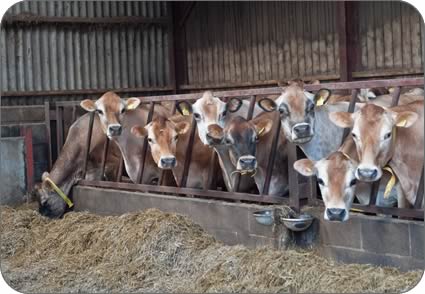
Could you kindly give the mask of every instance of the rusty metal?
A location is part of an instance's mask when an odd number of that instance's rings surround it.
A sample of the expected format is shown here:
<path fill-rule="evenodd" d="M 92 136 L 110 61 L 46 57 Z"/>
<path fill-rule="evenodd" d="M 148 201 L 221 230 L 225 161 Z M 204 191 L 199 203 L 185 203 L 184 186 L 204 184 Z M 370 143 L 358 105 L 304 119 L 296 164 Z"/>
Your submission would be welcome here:
<path fill-rule="evenodd" d="M 96 116 L 95 112 L 90 112 L 89 115 L 89 124 L 87 136 L 85 153 L 84 157 L 83 170 L 82 179 L 85 179 L 89 158 L 90 149 L 92 133 L 93 129 L 95 114 Z"/>
<path fill-rule="evenodd" d="M 351 93 L 351 96 L 348 109 L 347 111 L 351 113 L 355 112 L 354 111 L 357 97 L 358 91 L 357 89 L 353 89 Z M 346 138 L 350 131 L 350 128 L 345 128 L 343 134 L 341 142 L 341 146 L 343 144 Z"/>
<path fill-rule="evenodd" d="M 145 166 L 146 158 L 148 147 L 148 138 L 146 137 L 143 138 L 142 158 L 141 166 L 139 174 L 137 178 L 137 183 L 141 183 L 143 179 L 143 175 Z M 154 102 L 150 102 L 150 107 L 146 123 L 147 124 L 151 122 L 153 117 L 155 104 Z"/>
<path fill-rule="evenodd" d="M 281 127 L 280 117 L 278 113 L 275 113 L 275 115 L 273 123 L 273 128 L 274 128 L 272 144 L 266 171 L 264 187 L 263 188 L 262 194 L 267 195 L 268 195 L 270 184 L 271 179 L 274 165 L 276 154 L 279 138 Z"/>
<path fill-rule="evenodd" d="M 401 88 L 400 87 L 396 87 L 392 95 L 393 99 L 392 100 L 391 106 L 393 107 L 398 105 L 401 91 Z"/>
<path fill-rule="evenodd" d="M 107 137 L 105 141 L 103 152 L 102 158 L 101 169 L 101 180 L 104 180 L 105 178 L 105 168 L 107 160 L 108 151 L 109 147 L 109 143 L 110 141 L 108 137 Z"/>
<path fill-rule="evenodd" d="M 195 137 L 196 127 L 196 121 L 194 117 L 192 115 L 192 118 L 190 134 L 189 140 L 185 155 L 185 159 L 183 171 L 181 180 L 179 184 L 179 187 L 186 187 L 187 179 L 189 171 L 189 169 L 192 157 L 193 145 Z"/>
<path fill-rule="evenodd" d="M 44 104 L 45 116 L 46 133 L 48 148 L 48 167 L 50 171 L 52 167 L 52 146 L 51 135 L 50 116 L 50 106 L 49 102 L 45 102 Z"/>

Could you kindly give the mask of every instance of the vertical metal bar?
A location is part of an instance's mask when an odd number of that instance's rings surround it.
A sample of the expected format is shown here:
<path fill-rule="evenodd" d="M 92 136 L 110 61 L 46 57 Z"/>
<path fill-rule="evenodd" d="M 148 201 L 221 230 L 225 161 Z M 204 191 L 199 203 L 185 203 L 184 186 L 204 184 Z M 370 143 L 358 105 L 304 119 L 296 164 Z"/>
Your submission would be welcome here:
<path fill-rule="evenodd" d="M 396 87 L 392 95 L 392 100 L 391 107 L 397 106 L 398 105 L 401 91 L 401 87 Z"/>
<path fill-rule="evenodd" d="M 86 147 L 84 161 L 82 178 L 85 179 L 86 174 L 87 170 L 88 163 L 90 150 L 91 141 L 93 126 L 94 122 L 95 112 L 90 112 L 89 115 L 90 116 L 89 125 L 86 143 Z"/>
<path fill-rule="evenodd" d="M 148 147 L 148 142 L 146 136 L 143 140 L 142 157 L 141 168 L 136 182 L 140 184 L 142 182 L 145 164 L 147 151 Z M 146 124 L 150 123 L 152 121 L 154 110 L 155 103 L 154 102 L 150 102 L 150 107 L 148 115 Z"/>
<path fill-rule="evenodd" d="M 45 119 L 46 133 L 48 148 L 48 165 L 49 171 L 51 170 L 52 166 L 52 148 L 51 135 L 50 116 L 50 106 L 49 102 L 46 102 L 44 103 L 45 107 L 44 106 L 45 114 Z"/>
<path fill-rule="evenodd" d="M 21 136 L 25 137 L 24 138 L 25 146 L 25 153 L 26 173 L 26 177 L 27 191 L 31 191 L 33 187 L 34 177 L 34 165 L 33 150 L 32 131 L 31 127 L 26 127 L 22 126 L 20 129 Z"/>
<path fill-rule="evenodd" d="M 76 118 L 76 105 L 74 105 L 73 107 L 72 105 L 72 109 L 71 124 L 73 124 L 75 122 Z"/>
<path fill-rule="evenodd" d="M 124 162 L 122 154 L 120 156 L 118 169 L 116 175 L 116 180 L 114 181 L 119 182 L 120 182 L 122 178 L 123 170 L 124 166 Z"/>
<path fill-rule="evenodd" d="M 297 159 L 297 148 L 295 144 L 289 143 L 288 144 L 288 170 L 289 190 L 290 194 L 289 198 L 289 202 L 290 206 L 291 207 L 297 211 L 298 211 L 300 207 L 299 194 L 299 177 L 297 172 L 293 169 L 293 165 L 294 163 Z"/>
<path fill-rule="evenodd" d="M 357 97 L 358 91 L 357 89 L 353 89 L 351 93 L 351 97 L 348 109 L 348 112 L 353 113 L 354 111 Z M 350 131 L 350 129 L 349 128 L 345 128 L 343 134 L 341 142 L 341 146 L 343 144 L 346 138 Z"/>
<path fill-rule="evenodd" d="M 212 189 L 214 185 L 214 189 L 216 189 L 216 176 L 215 178 L 216 170 L 215 166 L 216 168 L 217 155 L 214 149 L 212 149 L 211 152 L 211 157 L 210 164 L 208 172 L 208 177 L 206 182 L 204 185 L 204 190 Z"/>
<path fill-rule="evenodd" d="M 418 188 L 415 202 L 414 207 L 415 209 L 419 209 L 421 208 L 424 195 L 424 168 L 422 168 L 422 170 L 419 184 Z"/>
<path fill-rule="evenodd" d="M 265 179 L 265 181 L 262 193 L 263 195 L 267 195 L 269 191 L 270 183 L 273 170 L 274 164 L 277 148 L 281 126 L 280 117 L 278 113 L 276 113 L 274 119 L 273 125 L 274 127 L 274 131 L 272 145 L 271 152 L 269 158 Z M 292 168 L 288 169 L 292 171 Z"/>
<path fill-rule="evenodd" d="M 59 157 L 59 155 L 61 150 L 64 142 L 63 141 L 64 128 L 63 117 L 63 107 L 61 106 L 57 106 L 56 104 L 56 124 L 57 144 L 57 153 Z"/>
<path fill-rule="evenodd" d="M 308 202 L 309 200 L 309 205 L 316 206 L 317 204 L 317 184 L 316 177 L 309 177 L 308 181 L 309 189 L 309 197 Z"/>
<path fill-rule="evenodd" d="M 184 167 L 180 184 L 179 186 L 182 187 L 186 187 L 187 180 L 189 169 L 189 168 L 191 161 L 193 146 L 195 136 L 196 126 L 196 121 L 194 117 L 192 116 L 191 130 L 190 133 L 189 142 L 186 151 L 185 158 Z"/>
<path fill-rule="evenodd" d="M 101 180 L 105 180 L 105 169 L 107 158 L 109 145 L 109 141 L 110 141 L 108 137 L 107 137 L 105 142 L 104 147 L 102 159 L 101 172 Z"/>
<path fill-rule="evenodd" d="M 376 201 L 378 192 L 379 192 L 379 188 L 380 180 L 379 180 L 372 183 L 372 187 L 370 196 L 370 200 L 368 205 L 370 206 L 372 205 L 376 205 Z"/>

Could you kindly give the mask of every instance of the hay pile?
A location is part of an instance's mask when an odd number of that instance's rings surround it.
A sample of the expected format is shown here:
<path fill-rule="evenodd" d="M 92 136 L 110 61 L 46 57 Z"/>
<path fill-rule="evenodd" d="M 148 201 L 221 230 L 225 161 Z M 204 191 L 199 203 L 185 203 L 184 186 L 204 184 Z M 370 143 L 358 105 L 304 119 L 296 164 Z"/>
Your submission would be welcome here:
<path fill-rule="evenodd" d="M 223 246 L 186 217 L 162 212 L 154 209 L 112 217 L 105 217 L 84 213 L 68 213 L 62 220 L 48 220 L 29 208 L 17 210 L 1 206 L 1 256 L 3 277 L 19 292 L 209 292 L 401 292 L 414 286 L 420 280 L 421 272 L 401 273 L 393 268 L 380 268 L 364 265 L 343 265 L 335 264 L 311 252 L 290 251 L 278 251 L 267 249 L 251 250 L 241 246 Z"/>

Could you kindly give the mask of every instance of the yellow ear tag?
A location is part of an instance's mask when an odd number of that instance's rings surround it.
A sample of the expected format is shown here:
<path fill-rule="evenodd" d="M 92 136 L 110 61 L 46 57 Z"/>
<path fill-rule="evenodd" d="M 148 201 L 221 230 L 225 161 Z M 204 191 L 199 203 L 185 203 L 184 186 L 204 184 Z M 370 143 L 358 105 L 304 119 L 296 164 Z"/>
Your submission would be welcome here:
<path fill-rule="evenodd" d="M 325 100 L 326 99 L 322 96 L 320 96 L 316 101 L 316 106 L 322 106 L 324 104 Z"/>
<path fill-rule="evenodd" d="M 263 129 L 260 129 L 259 133 L 258 131 L 258 136 L 261 136 L 265 129 L 265 127 L 261 128 Z"/>
<path fill-rule="evenodd" d="M 189 111 L 186 107 L 182 109 L 182 112 L 184 116 L 187 116 L 191 113 Z"/>
<path fill-rule="evenodd" d="M 401 121 L 396 124 L 396 126 L 400 127 L 404 127 L 406 125 L 407 121 L 406 119 L 402 119 Z"/>
<path fill-rule="evenodd" d="M 396 178 L 392 169 L 388 166 L 382 168 L 387 171 L 391 174 L 391 177 L 387 184 L 385 188 L 384 195 L 385 200 L 388 197 L 396 182 Z"/>
<path fill-rule="evenodd" d="M 129 105 L 128 103 L 126 109 L 129 110 L 133 110 L 137 107 L 135 107 L 135 103 L 130 103 Z"/>

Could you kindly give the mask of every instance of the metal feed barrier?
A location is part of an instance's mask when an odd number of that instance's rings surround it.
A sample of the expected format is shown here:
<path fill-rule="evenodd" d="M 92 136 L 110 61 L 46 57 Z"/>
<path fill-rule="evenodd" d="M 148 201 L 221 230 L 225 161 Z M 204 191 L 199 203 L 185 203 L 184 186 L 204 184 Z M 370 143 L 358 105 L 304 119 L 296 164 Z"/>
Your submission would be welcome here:
<path fill-rule="evenodd" d="M 300 176 L 292 167 L 297 158 L 297 147 L 291 143 L 288 149 L 289 183 L 290 197 L 279 197 L 268 195 L 281 125 L 279 116 L 276 115 L 272 130 L 273 134 L 272 148 L 269 157 L 264 188 L 259 194 L 242 193 L 238 191 L 240 175 L 236 175 L 234 192 L 217 191 L 213 181 L 217 157 L 213 149 L 211 151 L 213 155 L 210 163 L 208 180 L 204 184 L 204 189 L 187 188 L 186 185 L 191 159 L 193 143 L 195 138 L 196 122 L 193 117 L 190 133 L 189 143 L 187 147 L 182 179 L 178 187 L 162 186 L 165 171 L 162 172 L 157 185 L 141 184 L 148 148 L 147 138 L 143 138 L 142 162 L 137 184 L 121 182 L 124 164 L 122 159 L 116 175 L 115 182 L 100 180 L 96 181 L 80 180 L 79 185 L 135 191 L 159 193 L 206 198 L 220 199 L 230 201 L 241 201 L 265 204 L 286 204 L 298 211 L 303 204 L 315 206 L 324 204 L 317 196 L 316 181 L 315 177 L 311 177 L 305 182 L 300 182 Z M 351 98 L 348 111 L 353 112 L 355 106 L 357 94 L 360 88 L 394 87 L 392 106 L 398 105 L 401 87 L 406 86 L 424 86 L 424 78 L 410 78 L 407 79 L 377 80 L 329 83 L 318 85 L 306 85 L 305 89 L 309 91 L 316 91 L 324 87 L 333 90 L 351 90 Z M 379 185 L 379 181 L 373 183 L 369 205 L 353 204 L 353 208 L 366 213 L 390 215 L 424 220 L 424 211 L 421 207 L 424 192 L 423 177 L 423 170 L 417 194 L 416 202 L 413 208 L 403 208 L 381 207 L 375 205 Z M 57 131 L 56 137 L 58 154 L 64 143 L 65 125 L 69 126 L 76 118 L 76 112 L 80 102 L 60 102 L 55 104 L 56 109 Z M 281 87 L 221 91 L 214 92 L 215 96 L 225 99 L 236 97 L 250 100 L 250 104 L 247 119 L 252 118 L 257 96 L 281 94 Z M 147 123 L 151 121 L 156 103 L 167 101 L 195 100 L 202 95 L 198 94 L 161 95 L 141 98 L 142 103 L 150 105 Z M 85 153 L 84 170 L 84 176 L 87 166 L 90 144 L 95 113 L 91 113 Z M 101 167 L 103 176 L 108 153 L 109 140 L 107 140 L 104 147 Z M 64 119 L 64 108 L 69 108 L 73 111 L 65 113 L 71 114 L 66 123 Z M 343 136 L 343 141 L 350 131 L 346 129 Z M 176 107 L 174 102 L 172 112 L 175 113 Z M 46 103 L 46 111 L 49 112 L 49 105 Z M 46 120 L 50 119 L 46 114 Z M 49 150 L 51 159 L 51 147 Z"/>

